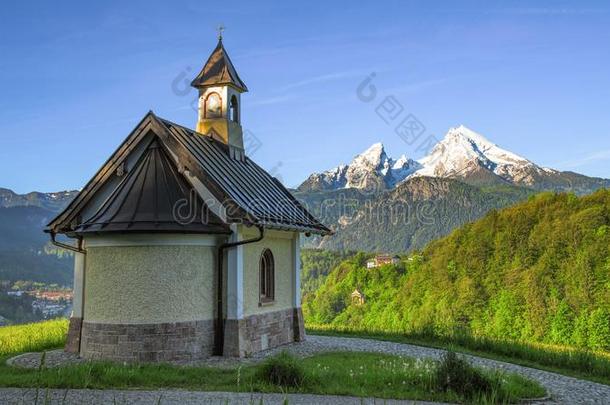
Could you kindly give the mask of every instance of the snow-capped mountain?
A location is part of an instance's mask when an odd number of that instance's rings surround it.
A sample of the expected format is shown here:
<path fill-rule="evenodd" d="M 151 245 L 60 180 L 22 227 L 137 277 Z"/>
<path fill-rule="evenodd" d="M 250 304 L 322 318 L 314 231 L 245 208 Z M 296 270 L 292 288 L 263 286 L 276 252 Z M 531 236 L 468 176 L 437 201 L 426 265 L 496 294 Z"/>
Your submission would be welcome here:
<path fill-rule="evenodd" d="M 395 160 L 387 156 L 382 143 L 375 143 L 362 153 L 354 157 L 350 164 L 339 166 L 321 173 L 313 173 L 298 189 L 302 191 L 331 190 L 345 188 L 354 188 L 371 191 L 392 188 L 420 168 L 419 164 L 403 155 Z"/>
<path fill-rule="evenodd" d="M 462 125 L 457 127 L 450 128 L 443 140 L 438 143 L 428 155 L 416 161 L 403 156 L 395 160 L 388 157 L 381 143 L 374 144 L 364 152 L 356 156 L 349 165 L 342 165 L 322 173 L 314 173 L 299 187 L 299 191 L 335 190 L 345 188 L 368 189 L 392 189 L 399 183 L 417 177 L 457 178 L 471 184 L 482 185 L 509 184 L 541 190 L 568 190 L 580 193 L 587 193 L 601 187 L 610 187 L 610 180 L 589 177 L 570 172 L 564 172 L 542 167 L 519 155 L 501 148 L 480 134 Z"/>
<path fill-rule="evenodd" d="M 559 173 L 554 170 L 540 167 L 531 161 L 514 153 L 501 148 L 481 135 L 462 125 L 458 127 L 449 129 L 444 139 L 435 146 L 430 154 L 418 161 L 423 167 L 414 174 L 418 176 L 470 178 L 478 178 L 482 181 L 504 181 L 511 183 L 532 186 L 536 181 L 537 177 Z"/>

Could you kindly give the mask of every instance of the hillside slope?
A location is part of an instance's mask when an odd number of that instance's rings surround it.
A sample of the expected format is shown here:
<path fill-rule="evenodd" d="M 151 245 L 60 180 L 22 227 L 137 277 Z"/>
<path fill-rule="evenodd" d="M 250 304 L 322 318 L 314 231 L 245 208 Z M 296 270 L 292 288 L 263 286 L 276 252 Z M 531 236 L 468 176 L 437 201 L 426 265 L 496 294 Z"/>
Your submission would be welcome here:
<path fill-rule="evenodd" d="M 572 345 L 600 349 L 610 349 L 610 190 L 602 190 L 581 198 L 570 194 L 541 194 L 513 207 L 491 212 L 476 222 L 462 226 L 443 239 L 432 242 L 419 254 L 414 254 L 400 265 L 367 270 L 365 265 L 366 255 L 358 255 L 336 267 L 317 291 L 304 297 L 304 311 L 308 322 L 330 324 L 395 332 L 427 331 L 439 334 L 466 333 L 483 336 Z M 350 294 L 356 287 L 365 294 L 365 305 L 351 303 Z"/>
<path fill-rule="evenodd" d="M 306 239 L 307 246 L 335 250 L 351 250 L 389 252 L 399 253 L 421 248 L 431 241 L 446 235 L 457 227 L 480 218 L 490 210 L 505 207 L 527 198 L 533 191 L 510 185 L 482 187 L 473 186 L 454 179 L 415 177 L 404 182 L 394 189 L 381 193 L 365 193 L 356 189 L 350 189 L 311 193 L 299 193 L 295 194 L 311 211 L 315 215 L 326 224 L 334 224 L 335 234 L 324 239 L 316 238 Z"/>

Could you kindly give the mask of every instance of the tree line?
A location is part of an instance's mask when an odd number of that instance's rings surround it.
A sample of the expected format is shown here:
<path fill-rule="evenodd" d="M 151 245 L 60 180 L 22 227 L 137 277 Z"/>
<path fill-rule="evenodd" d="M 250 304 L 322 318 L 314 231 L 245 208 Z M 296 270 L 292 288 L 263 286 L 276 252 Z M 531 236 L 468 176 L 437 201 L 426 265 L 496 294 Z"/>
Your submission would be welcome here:
<path fill-rule="evenodd" d="M 610 190 L 601 190 L 588 196 L 578 197 L 572 194 L 542 193 L 512 207 L 492 211 L 480 220 L 460 227 L 448 236 L 432 242 L 420 251 L 404 256 L 400 264 L 367 269 L 365 261 L 371 256 L 358 252 L 335 266 L 315 291 L 305 294 L 303 308 L 307 322 L 399 333 L 426 332 L 441 335 L 465 334 L 493 338 L 566 345 L 601 350 L 610 350 Z M 365 295 L 365 305 L 354 305 L 349 296 L 356 287 Z"/>

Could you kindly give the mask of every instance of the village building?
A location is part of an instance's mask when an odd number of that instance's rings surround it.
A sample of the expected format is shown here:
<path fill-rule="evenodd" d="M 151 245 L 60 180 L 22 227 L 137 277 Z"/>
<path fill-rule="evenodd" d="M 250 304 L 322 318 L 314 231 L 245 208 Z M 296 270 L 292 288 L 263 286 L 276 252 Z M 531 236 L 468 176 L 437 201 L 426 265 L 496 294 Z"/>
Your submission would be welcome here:
<path fill-rule="evenodd" d="M 392 256 L 387 254 L 380 254 L 371 259 L 367 261 L 367 269 L 376 268 L 386 264 L 391 264 L 395 265 L 400 263 L 400 257 L 396 255 Z"/>
<path fill-rule="evenodd" d="M 79 353 L 83 358 L 119 361 L 164 361 L 202 359 L 212 355 L 242 356 L 305 338 L 300 297 L 300 245 L 303 234 L 328 235 L 331 231 L 310 214 L 283 185 L 248 157 L 243 135 L 241 95 L 248 90 L 231 61 L 219 36 L 218 44 L 191 85 L 198 91 L 198 114 L 195 131 L 149 112 L 68 206 L 46 228 L 55 244 L 75 251 L 73 312 L 70 321 L 66 350 Z M 74 245 L 59 242 L 56 237 L 59 233 L 75 239 Z"/>
<path fill-rule="evenodd" d="M 73 292 L 68 290 L 62 291 L 50 291 L 37 290 L 33 291 L 28 294 L 40 300 L 53 301 L 71 301 L 73 297 Z"/>
<path fill-rule="evenodd" d="M 365 298 L 363 293 L 357 288 L 351 293 L 351 298 L 352 304 L 357 305 L 363 305 L 365 302 Z"/>

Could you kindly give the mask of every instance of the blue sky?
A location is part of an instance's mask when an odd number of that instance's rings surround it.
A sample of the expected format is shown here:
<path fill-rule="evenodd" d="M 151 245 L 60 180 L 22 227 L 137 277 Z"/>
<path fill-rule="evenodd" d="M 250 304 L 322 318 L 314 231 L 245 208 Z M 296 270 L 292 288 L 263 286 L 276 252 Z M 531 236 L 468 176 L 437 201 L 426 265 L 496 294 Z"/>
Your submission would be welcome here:
<path fill-rule="evenodd" d="M 263 143 L 252 158 L 292 187 L 310 174 L 346 162 L 374 142 L 383 141 L 390 155 L 422 156 L 417 144 L 409 145 L 394 133 L 394 128 L 376 114 L 376 106 L 390 95 L 403 106 L 403 114 L 412 114 L 426 127 L 426 136 L 442 137 L 449 127 L 464 124 L 502 146 L 546 166 L 610 178 L 610 5 L 606 2 L 383 2 L 298 2 L 177 2 L 40 2 L 36 5 L 26 2 L 4 4 L 0 17 L 0 185 L 21 192 L 81 188 L 148 110 L 174 121 L 194 128 L 196 115 L 191 106 L 195 93 L 182 91 L 216 45 L 215 25 L 225 23 L 225 45 L 250 92 L 242 96 L 242 125 Z M 367 103 L 357 98 L 358 85 L 373 72 L 377 98 Z"/>

